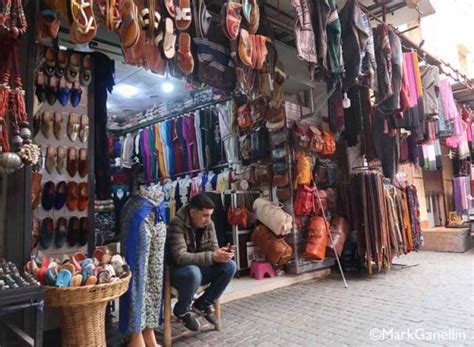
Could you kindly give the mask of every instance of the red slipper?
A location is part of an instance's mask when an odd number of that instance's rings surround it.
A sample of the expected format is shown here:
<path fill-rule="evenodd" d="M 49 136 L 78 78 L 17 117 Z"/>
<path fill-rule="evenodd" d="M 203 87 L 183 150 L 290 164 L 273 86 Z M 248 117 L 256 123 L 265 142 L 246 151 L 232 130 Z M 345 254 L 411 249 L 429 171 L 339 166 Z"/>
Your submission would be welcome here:
<path fill-rule="evenodd" d="M 179 44 L 177 62 L 178 66 L 182 72 L 186 75 L 188 75 L 192 73 L 194 69 L 194 62 L 193 57 L 191 53 L 191 36 L 187 33 L 181 33 L 179 36 Z"/>

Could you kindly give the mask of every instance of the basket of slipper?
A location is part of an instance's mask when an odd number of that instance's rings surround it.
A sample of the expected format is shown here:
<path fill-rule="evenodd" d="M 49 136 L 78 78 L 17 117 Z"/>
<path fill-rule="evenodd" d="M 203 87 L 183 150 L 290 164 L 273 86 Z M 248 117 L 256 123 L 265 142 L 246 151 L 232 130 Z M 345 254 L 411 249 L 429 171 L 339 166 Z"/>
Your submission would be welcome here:
<path fill-rule="evenodd" d="M 123 257 L 119 254 L 112 255 L 106 247 L 98 247 L 91 258 L 82 253 L 76 253 L 71 257 L 65 256 L 61 259 L 50 259 L 45 256 L 40 259 L 33 259 L 27 263 L 25 267 L 43 286 L 46 306 L 61 308 L 62 313 L 62 346 L 106 346 L 105 331 L 105 317 L 107 303 L 121 296 L 127 291 L 131 277 L 130 270 Z"/>

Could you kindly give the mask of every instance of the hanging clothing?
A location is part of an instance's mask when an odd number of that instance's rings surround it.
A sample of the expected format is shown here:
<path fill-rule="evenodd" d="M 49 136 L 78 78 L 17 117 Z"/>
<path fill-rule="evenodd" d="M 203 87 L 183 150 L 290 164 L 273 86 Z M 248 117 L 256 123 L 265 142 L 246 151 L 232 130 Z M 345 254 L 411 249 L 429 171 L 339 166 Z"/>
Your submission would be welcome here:
<path fill-rule="evenodd" d="M 378 87 L 377 100 L 379 103 L 391 96 L 393 94 L 392 79 L 392 57 L 388 26 L 380 24 L 374 31 L 374 38 L 375 54 L 377 65 L 377 71 Z"/>
<path fill-rule="evenodd" d="M 200 169 L 204 169 L 205 167 L 203 151 L 202 134 L 201 132 L 200 115 L 199 116 L 200 111 L 196 111 L 194 114 L 195 129 L 197 146 L 198 155 L 199 167 Z"/>
<path fill-rule="evenodd" d="M 165 151 L 162 138 L 161 127 L 160 123 L 156 123 L 151 127 L 154 129 L 155 135 L 155 150 L 157 155 L 157 159 L 160 175 L 162 177 L 169 177 L 167 166 L 166 162 Z"/>
<path fill-rule="evenodd" d="M 173 136 L 173 150 L 175 165 L 175 173 L 178 174 L 184 172 L 184 169 L 183 150 L 177 134 L 177 121 L 173 120 L 172 119 L 173 128 L 172 132 Z"/>
<path fill-rule="evenodd" d="M 123 208 L 121 227 L 121 244 L 127 262 L 130 267 L 132 275 L 128 290 L 120 299 L 120 320 L 119 324 L 120 330 L 123 334 L 141 333 L 145 328 L 158 329 L 161 311 L 164 265 L 164 255 L 166 235 L 166 227 L 163 221 L 163 193 L 146 190 L 142 190 L 139 195 L 132 196 Z"/>
<path fill-rule="evenodd" d="M 317 62 L 315 39 L 311 18 L 309 0 L 291 0 L 291 4 L 295 10 L 295 25 L 294 27 L 297 51 L 299 59 L 313 64 Z"/>
<path fill-rule="evenodd" d="M 318 74 L 325 74 L 329 70 L 327 58 L 328 54 L 328 41 L 326 28 L 331 10 L 328 0 L 311 0 L 311 16 L 313 28 L 313 31 L 315 35 L 317 58 L 317 64 L 316 68 Z"/>
<path fill-rule="evenodd" d="M 421 77 L 424 92 L 423 96 L 423 100 L 425 115 L 431 117 L 437 116 L 439 114 L 438 110 L 439 82 L 439 68 L 435 66 L 426 64 L 420 67 Z"/>
<path fill-rule="evenodd" d="M 342 31 L 341 24 L 338 13 L 336 4 L 336 0 L 327 0 L 330 7 L 330 13 L 328 18 L 326 30 L 327 32 L 327 37 L 329 56 L 329 61 L 330 69 L 331 73 L 336 75 L 344 73 L 344 65 L 342 53 L 342 44 L 341 37 Z"/>

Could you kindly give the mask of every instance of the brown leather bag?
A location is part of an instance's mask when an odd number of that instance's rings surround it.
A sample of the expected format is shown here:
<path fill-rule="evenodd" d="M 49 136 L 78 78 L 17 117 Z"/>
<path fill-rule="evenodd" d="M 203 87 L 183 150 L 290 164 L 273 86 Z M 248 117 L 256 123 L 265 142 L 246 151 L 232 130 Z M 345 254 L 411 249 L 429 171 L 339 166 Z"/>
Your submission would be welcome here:
<path fill-rule="evenodd" d="M 330 131 L 322 130 L 323 135 L 323 139 L 324 141 L 323 150 L 321 151 L 321 155 L 329 156 L 334 154 L 336 150 L 336 145 L 335 141 L 334 136 Z"/>
<path fill-rule="evenodd" d="M 247 224 L 248 212 L 246 208 L 229 208 L 228 211 L 228 221 L 230 225 L 237 225 L 243 229 L 247 229 Z"/>
<path fill-rule="evenodd" d="M 275 265 L 282 265 L 287 263 L 291 259 L 292 255 L 292 248 L 286 242 L 283 238 L 277 238 L 266 226 L 262 224 L 258 224 L 254 229 L 251 235 L 251 239 L 260 249 L 266 256 L 271 263 Z"/>
<path fill-rule="evenodd" d="M 347 220 L 343 217 L 339 216 L 334 216 L 331 221 L 330 231 L 332 240 L 334 242 L 335 250 L 334 249 L 333 245 L 329 240 L 326 250 L 328 256 L 335 256 L 335 251 L 337 252 L 338 256 L 341 256 L 347 236 L 349 232 L 349 224 Z"/>
<path fill-rule="evenodd" d="M 290 186 L 287 186 L 283 187 L 279 187 L 276 189 L 276 193 L 277 197 L 280 202 L 285 202 L 291 199 L 292 197 Z"/>
<path fill-rule="evenodd" d="M 251 128 L 253 124 L 253 122 L 251 114 L 251 109 L 250 104 L 246 103 L 238 107 L 237 113 L 237 117 L 238 125 L 241 130 L 245 130 Z"/>
<path fill-rule="evenodd" d="M 328 198 L 327 194 L 325 190 L 321 190 L 317 189 L 314 192 L 314 198 L 315 214 L 319 215 L 323 213 L 323 211 L 321 211 L 321 205 L 325 212 L 328 208 Z M 318 200 L 318 195 L 319 193 L 319 198 Z M 321 204 L 319 200 L 319 199 L 321 200 Z"/>
<path fill-rule="evenodd" d="M 272 181 L 272 177 L 273 175 L 271 167 L 269 164 L 257 164 L 255 168 L 255 180 L 256 184 L 261 185 L 269 185 Z"/>
<path fill-rule="evenodd" d="M 322 132 L 316 127 L 312 125 L 309 125 L 307 131 L 310 142 L 309 147 L 312 151 L 319 153 L 323 150 L 324 144 L 324 140 L 322 134 Z"/>
<path fill-rule="evenodd" d="M 275 174 L 273 177 L 273 185 L 277 187 L 283 187 L 288 185 L 289 183 L 289 176 L 287 171 L 286 173 L 280 174 Z"/>
<path fill-rule="evenodd" d="M 310 140 L 310 139 L 307 134 L 307 131 L 305 125 L 295 122 L 293 125 L 292 132 L 294 145 L 298 148 L 302 150 L 305 150 L 309 148 Z"/>
<path fill-rule="evenodd" d="M 321 260 L 321 261 L 325 259 L 326 248 L 328 241 L 329 229 L 329 225 L 324 221 L 323 217 L 316 216 L 311 219 L 308 228 L 308 238 L 304 255 L 309 258 L 316 260 Z"/>

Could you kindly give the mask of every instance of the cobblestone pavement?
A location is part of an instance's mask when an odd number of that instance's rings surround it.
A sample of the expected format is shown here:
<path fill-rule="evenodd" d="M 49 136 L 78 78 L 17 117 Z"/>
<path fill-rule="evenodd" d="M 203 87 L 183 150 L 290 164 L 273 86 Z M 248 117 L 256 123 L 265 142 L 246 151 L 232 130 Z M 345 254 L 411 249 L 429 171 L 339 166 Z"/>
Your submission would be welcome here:
<path fill-rule="evenodd" d="M 339 275 L 335 273 L 326 279 L 299 284 L 225 304 L 223 308 L 223 331 L 204 333 L 177 343 L 175 346 L 315 346 L 363 346 L 379 344 L 381 340 L 391 345 L 474 345 L 474 250 L 461 254 L 421 252 L 404 256 L 394 261 L 399 264 L 418 265 L 404 268 L 396 267 L 386 274 L 371 276 L 352 276 L 348 278 L 349 288 L 345 289 Z M 438 336 L 430 335 L 434 331 Z"/>

